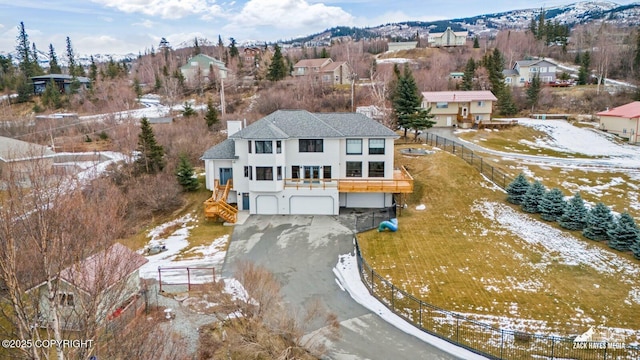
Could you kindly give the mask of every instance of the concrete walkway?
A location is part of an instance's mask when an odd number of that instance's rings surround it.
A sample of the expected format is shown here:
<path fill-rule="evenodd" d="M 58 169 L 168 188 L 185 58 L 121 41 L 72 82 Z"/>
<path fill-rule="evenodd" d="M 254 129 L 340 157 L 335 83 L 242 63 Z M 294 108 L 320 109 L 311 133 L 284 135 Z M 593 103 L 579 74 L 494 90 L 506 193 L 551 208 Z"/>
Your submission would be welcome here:
<path fill-rule="evenodd" d="M 352 230 L 340 224 L 336 217 L 326 216 L 309 216 L 253 215 L 242 225 L 236 225 L 223 269 L 223 276 L 233 276 L 234 266 L 238 261 L 250 261 L 263 266 L 272 271 L 282 284 L 282 295 L 292 306 L 301 307 L 314 298 L 320 298 L 328 308 L 337 315 L 341 325 L 341 338 L 335 342 L 327 342 L 329 349 L 327 357 L 333 359 L 453 359 L 456 358 L 399 330 L 354 301 L 349 294 L 341 290 L 332 271 L 338 261 L 338 256 L 354 251 Z M 312 332 L 319 329 L 308 329 Z"/>

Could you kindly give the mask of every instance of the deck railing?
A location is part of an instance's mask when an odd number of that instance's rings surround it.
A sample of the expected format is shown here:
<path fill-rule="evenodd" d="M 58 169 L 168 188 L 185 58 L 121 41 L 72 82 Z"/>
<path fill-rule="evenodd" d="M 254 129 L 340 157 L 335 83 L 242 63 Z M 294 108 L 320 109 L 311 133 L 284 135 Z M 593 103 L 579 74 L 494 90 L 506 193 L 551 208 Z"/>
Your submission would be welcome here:
<path fill-rule="evenodd" d="M 373 192 L 396 193 L 411 193 L 413 190 L 413 179 L 405 167 L 399 169 L 395 169 L 393 179 L 383 178 L 357 178 L 327 179 L 294 179 L 288 178 L 283 180 L 285 188 L 298 190 L 305 189 L 311 190 L 316 189 L 336 189 L 340 192 Z"/>

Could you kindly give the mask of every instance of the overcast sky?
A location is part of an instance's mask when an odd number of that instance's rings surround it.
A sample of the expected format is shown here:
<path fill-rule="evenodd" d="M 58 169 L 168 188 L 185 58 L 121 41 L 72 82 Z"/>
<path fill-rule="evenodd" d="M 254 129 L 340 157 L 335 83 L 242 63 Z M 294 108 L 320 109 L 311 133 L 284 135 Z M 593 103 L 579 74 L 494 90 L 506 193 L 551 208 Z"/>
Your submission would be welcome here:
<path fill-rule="evenodd" d="M 121 54 L 142 52 L 158 45 L 160 38 L 165 37 L 173 46 L 183 42 L 192 42 L 196 36 L 216 42 L 220 34 L 226 43 L 231 36 L 240 42 L 247 40 L 275 41 L 315 33 L 334 26 L 373 26 L 386 23 L 413 20 L 432 20 L 457 18 L 518 9 L 549 7 L 568 4 L 575 1 L 549 0 L 542 1 L 506 0 L 447 0 L 441 1 L 411 0 L 206 0 L 0 0 L 0 53 L 15 51 L 18 24 L 23 20 L 29 38 L 41 51 L 48 52 L 49 43 L 53 45 L 59 57 L 66 52 L 65 38 L 69 36 L 76 54 Z M 619 5 L 634 2 L 618 0 Z"/>

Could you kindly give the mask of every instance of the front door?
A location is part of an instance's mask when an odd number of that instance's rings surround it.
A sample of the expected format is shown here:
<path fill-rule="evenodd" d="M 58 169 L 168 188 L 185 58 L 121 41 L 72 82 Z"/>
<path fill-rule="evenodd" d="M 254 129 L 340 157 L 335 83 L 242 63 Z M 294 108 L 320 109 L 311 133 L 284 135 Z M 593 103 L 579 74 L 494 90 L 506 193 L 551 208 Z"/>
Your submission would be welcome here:
<path fill-rule="evenodd" d="M 463 107 L 462 110 L 462 117 L 465 118 L 468 116 L 468 109 L 467 107 Z"/>
<path fill-rule="evenodd" d="M 250 202 L 249 193 L 243 193 L 242 196 L 242 202 L 243 210 L 248 211 L 250 206 Z"/>
<path fill-rule="evenodd" d="M 220 185 L 226 185 L 227 181 L 232 178 L 232 168 L 221 168 L 219 169 L 220 177 Z"/>
<path fill-rule="evenodd" d="M 448 126 L 452 126 L 452 118 L 451 116 L 447 116 L 446 119 L 446 125 Z"/>
<path fill-rule="evenodd" d="M 304 176 L 305 180 L 319 180 L 320 176 L 320 167 L 318 166 L 304 166 Z"/>

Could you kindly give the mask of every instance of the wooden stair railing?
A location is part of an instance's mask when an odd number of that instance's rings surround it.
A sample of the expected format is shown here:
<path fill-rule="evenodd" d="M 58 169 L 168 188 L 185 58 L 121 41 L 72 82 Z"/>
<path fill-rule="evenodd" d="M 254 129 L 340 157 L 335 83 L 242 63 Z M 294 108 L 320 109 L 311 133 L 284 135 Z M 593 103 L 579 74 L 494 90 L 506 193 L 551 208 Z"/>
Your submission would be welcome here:
<path fill-rule="evenodd" d="M 233 223 L 237 222 L 237 216 L 238 210 L 226 202 L 229 192 L 232 186 L 232 179 L 229 179 L 224 187 L 220 186 L 219 180 L 214 180 L 214 189 L 211 197 L 204 202 L 205 217 L 210 218 L 215 218 L 219 217 L 228 222 Z"/>

